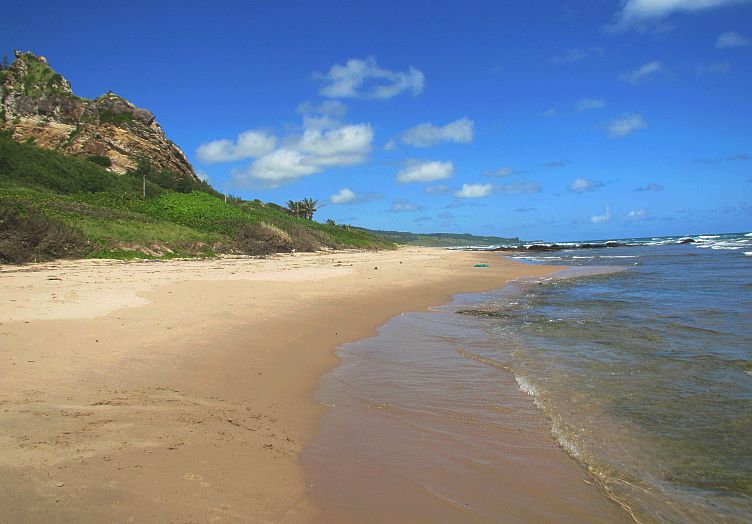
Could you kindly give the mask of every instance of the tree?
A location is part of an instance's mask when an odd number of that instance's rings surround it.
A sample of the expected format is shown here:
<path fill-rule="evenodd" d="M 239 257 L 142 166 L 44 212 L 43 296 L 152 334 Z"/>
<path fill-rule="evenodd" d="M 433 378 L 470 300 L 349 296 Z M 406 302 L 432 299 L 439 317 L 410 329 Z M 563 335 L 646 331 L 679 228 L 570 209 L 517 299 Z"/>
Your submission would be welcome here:
<path fill-rule="evenodd" d="M 287 203 L 287 207 L 290 213 L 298 217 L 301 215 L 302 208 L 301 207 L 301 202 L 289 200 Z"/>
<path fill-rule="evenodd" d="M 318 200 L 306 198 L 304 198 L 300 203 L 302 210 L 302 214 L 306 219 L 312 220 L 314 214 L 318 209 Z"/>
<path fill-rule="evenodd" d="M 5 54 L 0 62 L 0 71 L 5 70 L 7 70 L 10 66 L 9 60 L 7 55 L 6 56 Z"/>

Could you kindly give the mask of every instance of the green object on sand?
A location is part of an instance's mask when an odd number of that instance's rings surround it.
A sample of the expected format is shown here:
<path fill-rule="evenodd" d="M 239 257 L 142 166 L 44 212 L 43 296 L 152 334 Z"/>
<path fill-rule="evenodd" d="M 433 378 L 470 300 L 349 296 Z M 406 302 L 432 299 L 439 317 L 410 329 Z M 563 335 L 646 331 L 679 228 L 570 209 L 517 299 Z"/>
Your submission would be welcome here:
<path fill-rule="evenodd" d="M 481 263 L 477 264 L 475 264 L 474 267 L 489 267 L 489 264 Z"/>

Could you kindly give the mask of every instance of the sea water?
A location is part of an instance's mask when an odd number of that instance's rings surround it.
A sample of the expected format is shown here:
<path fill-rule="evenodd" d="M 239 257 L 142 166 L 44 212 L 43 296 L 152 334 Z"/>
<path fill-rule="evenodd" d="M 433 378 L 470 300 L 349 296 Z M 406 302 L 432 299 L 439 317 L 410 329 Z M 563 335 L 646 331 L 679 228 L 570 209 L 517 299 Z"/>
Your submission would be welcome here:
<path fill-rule="evenodd" d="M 611 522 L 621 518 L 643 522 L 750 522 L 752 511 L 752 234 L 696 236 L 690 244 L 686 238 L 628 239 L 623 247 L 512 255 L 522 261 L 572 266 L 570 270 L 537 280 L 523 281 L 489 293 L 457 296 L 450 305 L 392 319 L 376 336 L 339 348 L 342 365 L 324 377 L 317 397 L 332 408 L 323 419 L 321 434 L 305 449 L 304 465 L 320 499 L 339 506 L 328 515 L 373 522 L 424 519 L 436 522 L 567 522 Z"/>

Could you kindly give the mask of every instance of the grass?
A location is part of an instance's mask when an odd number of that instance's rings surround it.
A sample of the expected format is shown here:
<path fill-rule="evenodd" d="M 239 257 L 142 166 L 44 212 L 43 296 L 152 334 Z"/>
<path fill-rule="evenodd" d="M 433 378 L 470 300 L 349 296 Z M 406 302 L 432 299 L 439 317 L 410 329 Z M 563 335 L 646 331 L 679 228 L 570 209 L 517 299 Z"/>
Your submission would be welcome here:
<path fill-rule="evenodd" d="M 375 235 L 352 228 L 320 223 L 290 215 L 277 205 L 233 199 L 228 203 L 205 183 L 189 186 L 177 185 L 163 173 L 147 172 L 147 199 L 141 197 L 141 173 L 116 175 L 105 170 L 99 163 L 80 158 L 69 157 L 28 144 L 19 144 L 5 135 L 0 135 L 0 210 L 7 209 L 7 220 L 0 223 L 0 262 L 22 262 L 68 256 L 127 259 L 134 258 L 168 258 L 236 253 L 262 255 L 293 250 L 310 251 L 322 248 L 392 248 L 393 244 Z M 27 216 L 39 217 L 40 222 L 20 236 L 14 231 Z M 39 250 L 33 247 L 35 235 L 41 235 L 50 247 Z M 49 236 L 56 231 L 62 232 L 65 241 L 59 247 Z"/>

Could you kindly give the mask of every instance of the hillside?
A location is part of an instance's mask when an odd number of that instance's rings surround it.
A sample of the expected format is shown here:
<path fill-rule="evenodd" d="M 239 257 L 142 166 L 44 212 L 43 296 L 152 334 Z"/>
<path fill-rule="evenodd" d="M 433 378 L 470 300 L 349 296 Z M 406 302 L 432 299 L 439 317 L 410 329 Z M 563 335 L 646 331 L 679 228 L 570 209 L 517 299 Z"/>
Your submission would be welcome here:
<path fill-rule="evenodd" d="M 354 228 L 325 224 L 293 216 L 277 205 L 236 199 L 227 202 L 207 184 L 196 180 L 172 178 L 144 163 L 121 175 L 109 171 L 92 159 L 76 158 L 15 141 L 5 133 L 0 133 L 0 263 L 19 263 L 69 257 L 128 258 L 146 257 L 157 258 L 227 254 L 264 255 L 277 252 L 310 251 L 322 248 L 390 248 L 392 243 L 374 235 Z M 141 197 L 141 184 L 145 176 L 147 198 Z"/>
<path fill-rule="evenodd" d="M 149 110 L 137 107 L 125 99 L 111 92 L 92 100 L 76 96 L 67 80 L 49 66 L 46 59 L 33 53 L 15 51 L 15 61 L 5 69 L 0 69 L 0 130 L 8 131 L 14 140 L 33 144 L 62 153 L 95 160 L 108 170 L 120 174 L 136 169 L 141 159 L 147 159 L 153 168 L 176 180 L 197 181 L 197 176 L 180 148 L 166 137 L 161 127 Z"/>
<path fill-rule="evenodd" d="M 395 243 L 417 246 L 432 247 L 457 247 L 498 245 L 507 246 L 516 246 L 521 243 L 518 237 L 509 238 L 490 236 L 479 236 L 468 234 L 440 233 L 432 233 L 426 234 L 394 231 L 372 230 L 360 228 L 362 231 L 377 235 Z"/>

